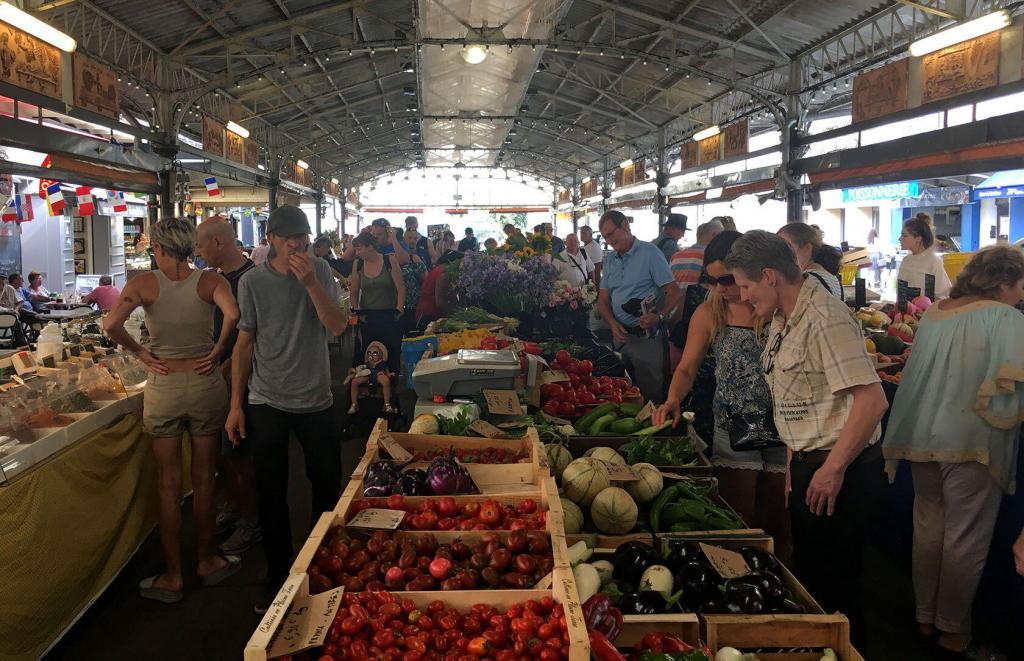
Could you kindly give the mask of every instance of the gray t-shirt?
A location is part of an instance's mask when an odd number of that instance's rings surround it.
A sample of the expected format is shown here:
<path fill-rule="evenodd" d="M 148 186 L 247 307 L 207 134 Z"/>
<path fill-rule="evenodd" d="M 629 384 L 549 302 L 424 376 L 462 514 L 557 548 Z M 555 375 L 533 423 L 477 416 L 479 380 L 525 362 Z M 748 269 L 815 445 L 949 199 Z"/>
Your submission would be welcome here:
<path fill-rule="evenodd" d="M 253 367 L 249 385 L 249 404 L 265 404 L 287 412 L 302 413 L 320 411 L 333 405 L 330 381 L 330 366 L 327 343 L 328 332 L 319 319 L 314 304 L 305 289 L 293 275 L 276 272 L 268 261 L 244 274 L 239 282 L 238 299 L 241 317 L 237 328 L 254 335 Z M 330 272 L 330 267 L 323 259 L 312 257 L 312 262 L 317 278 L 333 301 L 340 301 L 340 291 Z"/>

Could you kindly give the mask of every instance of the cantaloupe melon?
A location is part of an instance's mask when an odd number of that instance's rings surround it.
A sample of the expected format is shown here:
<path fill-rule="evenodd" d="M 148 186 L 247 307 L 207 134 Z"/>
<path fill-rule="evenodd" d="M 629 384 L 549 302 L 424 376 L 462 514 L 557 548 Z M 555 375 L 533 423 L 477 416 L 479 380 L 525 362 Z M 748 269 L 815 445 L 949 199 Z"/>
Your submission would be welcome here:
<path fill-rule="evenodd" d="M 584 506 L 589 506 L 599 492 L 610 486 L 610 482 L 608 470 L 602 462 L 591 457 L 585 457 L 570 462 L 562 474 L 562 484 L 565 496 L 577 504 Z"/>
<path fill-rule="evenodd" d="M 564 445 L 553 443 L 545 445 L 545 452 L 553 475 L 560 476 L 566 467 L 572 460 L 572 456 L 570 452 Z"/>
<path fill-rule="evenodd" d="M 409 429 L 409 434 L 440 434 L 439 423 L 435 415 L 429 414 L 419 414 L 412 422 Z"/>
<path fill-rule="evenodd" d="M 638 503 L 652 502 L 663 489 L 663 478 L 661 472 L 653 465 L 649 463 L 636 463 L 632 467 L 639 477 L 639 480 L 626 482 L 624 486 L 629 495 Z"/>
<path fill-rule="evenodd" d="M 625 459 L 615 450 L 609 447 L 596 447 L 588 450 L 585 456 L 601 460 L 609 463 L 626 465 Z"/>
<path fill-rule="evenodd" d="M 564 533 L 571 534 L 579 533 L 583 527 L 583 513 L 579 506 L 567 498 L 562 497 L 560 499 L 564 515 Z"/>
<path fill-rule="evenodd" d="M 636 503 L 624 489 L 617 487 L 606 487 L 593 500 L 590 511 L 592 521 L 597 529 L 602 533 L 619 535 L 628 533 L 636 525 L 638 514 L 638 508 Z"/>

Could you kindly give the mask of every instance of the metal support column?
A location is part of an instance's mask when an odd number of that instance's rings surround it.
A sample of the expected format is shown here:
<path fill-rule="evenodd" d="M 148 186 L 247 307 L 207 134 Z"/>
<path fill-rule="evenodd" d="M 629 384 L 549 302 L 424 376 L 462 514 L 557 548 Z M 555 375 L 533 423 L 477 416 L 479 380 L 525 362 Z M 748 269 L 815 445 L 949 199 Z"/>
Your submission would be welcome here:
<path fill-rule="evenodd" d="M 281 182 L 280 178 L 281 160 L 278 156 L 278 151 L 275 147 L 268 150 L 267 162 L 268 182 L 268 207 L 271 212 L 278 207 L 277 194 Z"/>
<path fill-rule="evenodd" d="M 345 185 L 345 180 L 343 179 L 340 184 L 341 200 L 341 218 L 340 233 L 343 237 L 347 232 L 346 223 L 347 225 L 347 203 L 348 191 Z"/>
<path fill-rule="evenodd" d="M 655 204 L 659 218 L 659 228 L 663 227 L 668 218 L 669 210 L 668 200 L 667 196 L 663 195 L 662 190 L 668 185 L 668 172 L 666 148 L 666 130 L 663 126 L 659 131 L 658 137 L 656 179 Z"/>
<path fill-rule="evenodd" d="M 787 203 L 787 222 L 799 222 L 803 221 L 804 191 L 799 181 L 793 177 L 791 162 L 797 158 L 796 147 L 796 139 L 801 128 L 802 105 L 799 92 L 802 87 L 803 71 L 798 61 L 790 63 L 785 112 L 782 130 L 782 164 L 779 171 L 779 180 L 777 184 L 777 192 L 784 193 Z"/>
<path fill-rule="evenodd" d="M 571 187 L 569 191 L 569 195 L 571 207 L 571 214 L 573 233 L 578 233 L 578 218 L 577 205 L 579 185 L 579 177 L 578 173 L 574 173 Z"/>
<path fill-rule="evenodd" d="M 321 178 L 318 183 L 314 197 L 316 207 L 315 212 L 315 226 L 316 236 L 320 236 L 322 232 L 323 208 L 324 199 L 325 199 L 323 188 L 323 179 Z"/>
<path fill-rule="evenodd" d="M 609 210 L 610 201 L 612 189 L 612 184 L 614 180 L 614 165 L 611 164 L 611 159 L 606 159 L 605 167 L 601 175 L 601 192 L 602 196 L 601 209 L 602 215 Z"/>

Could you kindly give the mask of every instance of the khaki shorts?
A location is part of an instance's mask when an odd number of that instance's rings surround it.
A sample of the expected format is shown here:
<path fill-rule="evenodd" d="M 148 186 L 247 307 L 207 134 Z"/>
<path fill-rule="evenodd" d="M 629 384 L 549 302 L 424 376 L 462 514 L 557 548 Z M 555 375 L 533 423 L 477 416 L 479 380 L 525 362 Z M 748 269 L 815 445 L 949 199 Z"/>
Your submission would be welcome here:
<path fill-rule="evenodd" d="M 228 391 L 219 369 L 204 377 L 192 371 L 175 372 L 165 375 L 149 373 L 144 395 L 143 423 L 145 431 L 156 437 L 177 436 L 188 430 L 192 435 L 217 436 L 225 423 L 229 406 Z"/>

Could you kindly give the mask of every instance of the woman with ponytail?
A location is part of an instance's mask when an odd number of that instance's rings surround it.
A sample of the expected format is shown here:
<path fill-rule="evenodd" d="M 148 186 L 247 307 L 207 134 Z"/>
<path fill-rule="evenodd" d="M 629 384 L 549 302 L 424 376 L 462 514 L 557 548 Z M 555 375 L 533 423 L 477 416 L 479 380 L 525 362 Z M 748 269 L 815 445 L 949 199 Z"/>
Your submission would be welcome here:
<path fill-rule="evenodd" d="M 935 276 L 935 299 L 941 299 L 950 295 L 951 283 L 945 269 L 941 257 L 934 252 L 935 237 L 931 217 L 924 213 L 919 213 L 916 217 L 905 221 L 900 237 L 901 248 L 910 252 L 901 262 L 897 279 L 907 282 L 909 286 L 919 288 L 923 295 L 924 289 L 925 275 Z"/>
<path fill-rule="evenodd" d="M 829 293 L 843 300 L 843 289 L 838 277 L 841 261 L 841 254 L 836 248 L 824 243 L 821 231 L 815 227 L 799 222 L 786 224 L 777 232 L 792 248 L 797 258 L 798 265 L 803 273 L 818 280 Z"/>

